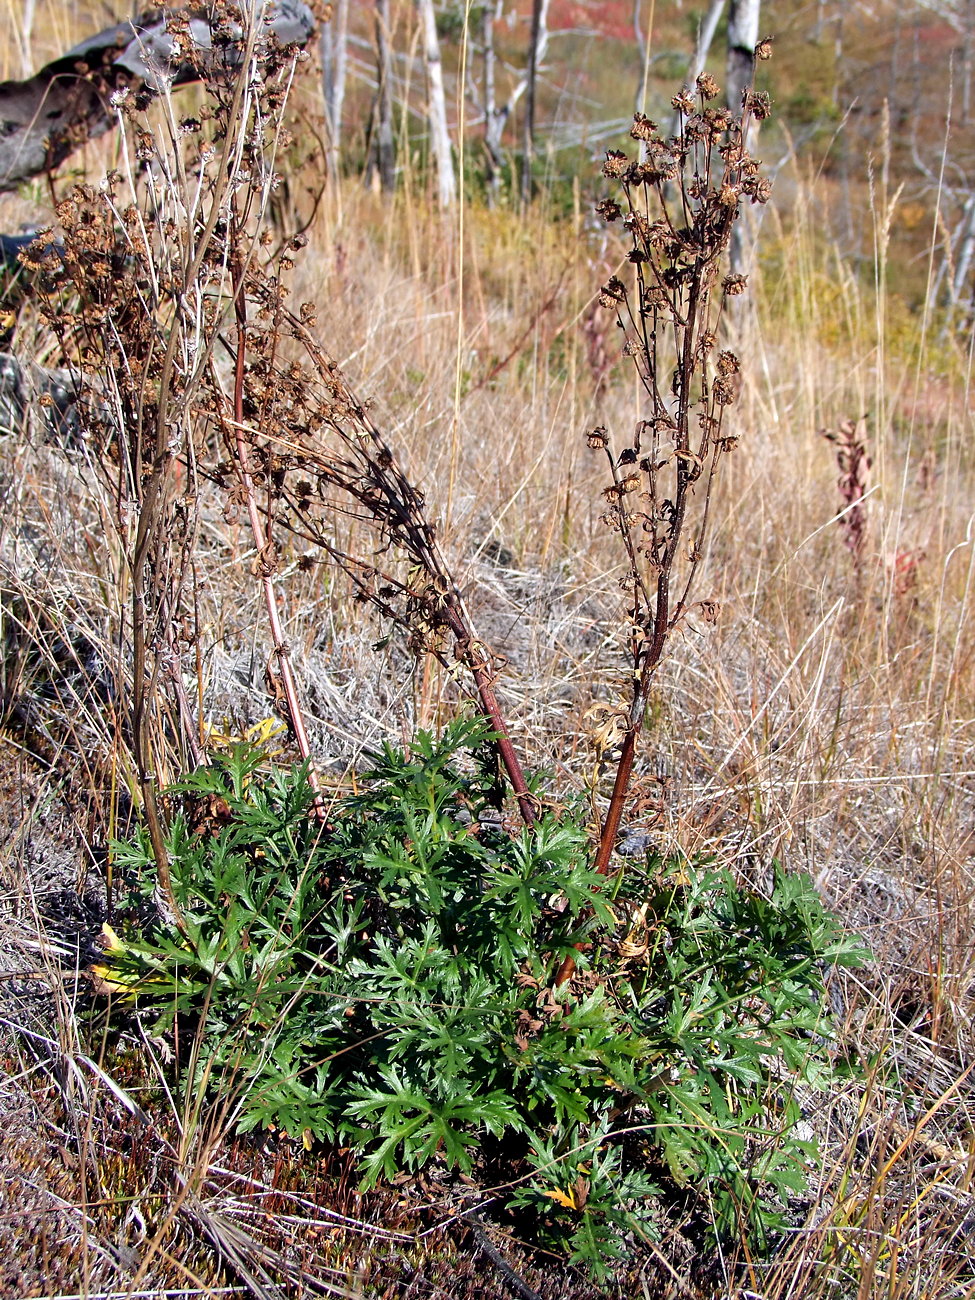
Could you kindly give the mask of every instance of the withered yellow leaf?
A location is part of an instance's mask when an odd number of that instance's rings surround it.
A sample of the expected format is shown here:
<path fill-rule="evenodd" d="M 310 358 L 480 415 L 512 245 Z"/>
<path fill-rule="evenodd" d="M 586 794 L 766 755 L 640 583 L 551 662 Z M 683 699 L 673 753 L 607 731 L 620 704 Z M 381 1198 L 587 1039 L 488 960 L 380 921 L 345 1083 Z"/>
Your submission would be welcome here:
<path fill-rule="evenodd" d="M 578 1209 L 572 1189 L 567 1192 L 557 1189 L 544 1191 L 543 1195 L 564 1207 L 573 1210 Z"/>

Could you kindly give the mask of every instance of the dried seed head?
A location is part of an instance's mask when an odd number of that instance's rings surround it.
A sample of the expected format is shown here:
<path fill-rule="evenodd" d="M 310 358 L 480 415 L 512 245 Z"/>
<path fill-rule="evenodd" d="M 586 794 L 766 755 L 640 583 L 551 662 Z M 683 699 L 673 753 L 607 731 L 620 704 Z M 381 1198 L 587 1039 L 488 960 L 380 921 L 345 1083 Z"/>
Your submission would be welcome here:
<path fill-rule="evenodd" d="M 717 358 L 717 368 L 719 375 L 724 376 L 740 373 L 741 365 L 737 356 L 733 353 L 729 351 L 722 351 Z"/>
<path fill-rule="evenodd" d="M 755 58 L 759 61 L 767 61 L 772 57 L 773 49 L 772 51 L 773 37 L 765 37 L 755 46 Z"/>
<path fill-rule="evenodd" d="M 598 302 L 601 307 L 609 308 L 614 307 L 625 300 L 626 294 L 625 284 L 614 276 L 601 290 L 598 297 Z"/>
<path fill-rule="evenodd" d="M 639 474 L 633 473 L 625 477 L 621 482 L 619 486 L 622 493 L 627 494 L 637 491 L 641 485 L 641 478 Z"/>
<path fill-rule="evenodd" d="M 608 446 L 609 440 L 608 434 L 606 428 L 602 426 L 598 426 L 589 432 L 587 436 L 587 442 L 589 447 L 593 449 L 604 449 Z"/>
<path fill-rule="evenodd" d="M 625 174 L 630 164 L 628 157 L 624 152 L 617 150 L 608 150 L 602 170 L 604 176 L 611 178 L 619 178 Z"/>
<path fill-rule="evenodd" d="M 649 241 L 652 228 L 646 218 L 640 212 L 629 212 L 625 218 L 623 223 L 626 229 L 633 235 L 634 239 L 639 239 L 645 242 Z"/>
<path fill-rule="evenodd" d="M 595 211 L 602 219 L 608 223 L 618 220 L 621 215 L 621 209 L 619 204 L 615 200 L 609 199 L 605 199 L 596 205 Z"/>
<path fill-rule="evenodd" d="M 55 209 L 58 220 L 64 229 L 70 229 L 77 221 L 79 212 L 77 203 L 73 199 L 69 198 L 58 204 Z"/>
<path fill-rule="evenodd" d="M 742 185 L 742 191 L 748 195 L 753 203 L 765 204 L 771 195 L 772 183 L 768 178 L 756 176 L 747 178 Z"/>
<path fill-rule="evenodd" d="M 765 92 L 752 92 L 746 92 L 743 101 L 743 107 L 754 119 L 760 121 L 769 117 L 771 113 L 771 99 L 769 94 Z"/>
<path fill-rule="evenodd" d="M 713 76 L 708 73 L 703 73 L 697 78 L 696 85 L 698 93 L 706 100 L 710 100 L 716 97 L 719 93 L 720 89 L 717 82 Z"/>
<path fill-rule="evenodd" d="M 703 139 L 706 133 L 706 126 L 702 117 L 699 113 L 695 113 L 688 118 L 684 126 L 684 136 L 686 141 L 695 141 Z"/>
<path fill-rule="evenodd" d="M 747 277 L 737 273 L 726 276 L 722 282 L 722 290 L 727 296 L 731 297 L 740 295 L 745 292 L 747 285 Z"/>
<path fill-rule="evenodd" d="M 698 352 L 701 357 L 705 357 L 712 351 L 716 344 L 717 340 L 716 334 L 712 331 L 703 331 L 699 338 L 698 347 Z"/>
<path fill-rule="evenodd" d="M 654 285 L 646 288 L 644 292 L 642 310 L 649 313 L 665 305 L 667 301 L 666 293 L 658 286 Z"/>
<path fill-rule="evenodd" d="M 713 384 L 712 391 L 715 401 L 718 405 L 725 406 L 732 405 L 736 399 L 735 386 L 726 379 L 722 378 L 717 378 Z"/>
<path fill-rule="evenodd" d="M 634 115 L 634 119 L 630 134 L 633 139 L 648 142 L 652 140 L 658 129 L 657 124 L 650 120 L 645 114 L 639 112 Z"/>
<path fill-rule="evenodd" d="M 717 623 L 720 616 L 721 607 L 718 602 L 711 600 L 707 600 L 699 602 L 698 609 L 705 623 L 713 625 Z"/>
<path fill-rule="evenodd" d="M 696 105 L 686 88 L 672 97 L 671 104 L 674 109 L 685 115 L 689 115 L 695 113 Z"/>

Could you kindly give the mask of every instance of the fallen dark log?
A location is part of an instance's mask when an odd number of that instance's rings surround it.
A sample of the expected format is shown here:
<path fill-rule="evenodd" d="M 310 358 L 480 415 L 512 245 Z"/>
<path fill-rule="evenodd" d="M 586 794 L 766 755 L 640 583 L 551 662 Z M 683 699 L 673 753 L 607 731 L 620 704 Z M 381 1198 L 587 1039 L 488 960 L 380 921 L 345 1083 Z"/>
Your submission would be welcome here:
<path fill-rule="evenodd" d="M 233 61 L 241 29 L 225 17 L 215 19 L 205 8 L 154 9 L 131 21 L 121 22 L 85 40 L 26 80 L 0 82 L 0 191 L 14 190 L 25 180 L 50 172 L 79 147 L 114 128 L 118 120 L 111 99 L 116 92 L 126 89 L 155 93 L 199 80 L 215 60 Z M 300 0 L 247 0 L 257 13 L 259 40 L 304 46 L 316 30 L 312 10 Z"/>

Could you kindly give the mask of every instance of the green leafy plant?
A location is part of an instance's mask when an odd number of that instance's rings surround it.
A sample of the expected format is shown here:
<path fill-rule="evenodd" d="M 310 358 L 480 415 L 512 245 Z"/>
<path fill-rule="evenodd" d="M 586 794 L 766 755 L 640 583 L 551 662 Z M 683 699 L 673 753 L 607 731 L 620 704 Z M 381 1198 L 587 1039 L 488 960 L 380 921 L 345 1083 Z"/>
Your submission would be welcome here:
<path fill-rule="evenodd" d="M 232 1107 L 238 1129 L 275 1128 L 306 1141 L 338 1141 L 360 1152 L 365 1185 L 434 1163 L 475 1177 L 500 1160 L 512 1182 L 511 1211 L 535 1214 L 537 1231 L 601 1277 L 656 1220 L 695 1201 L 720 1238 L 746 1234 L 759 1246 L 783 1223 L 788 1197 L 801 1192 L 815 1146 L 800 1134 L 798 1089 L 820 1087 L 830 1078 L 831 1040 L 822 981 L 826 964 L 856 962 L 862 954 L 824 910 L 809 880 L 777 871 L 768 896 L 738 888 L 727 871 L 653 858 L 611 898 L 589 863 L 586 834 L 570 819 L 543 812 L 533 829 L 512 827 L 497 799 L 496 761 L 485 725 L 462 719 L 437 739 L 420 732 L 408 756 L 386 745 L 352 794 L 317 819 L 306 767 L 269 767 L 259 749 L 239 744 L 172 788 L 167 851 L 183 927 L 129 925 L 101 972 L 157 1016 L 156 1032 L 178 1032 L 187 1093 L 210 1092 Z M 153 847 L 144 831 L 115 846 L 116 865 L 131 882 L 131 908 L 155 887 Z M 570 951 L 579 963 L 575 979 L 557 987 L 554 975 Z"/>

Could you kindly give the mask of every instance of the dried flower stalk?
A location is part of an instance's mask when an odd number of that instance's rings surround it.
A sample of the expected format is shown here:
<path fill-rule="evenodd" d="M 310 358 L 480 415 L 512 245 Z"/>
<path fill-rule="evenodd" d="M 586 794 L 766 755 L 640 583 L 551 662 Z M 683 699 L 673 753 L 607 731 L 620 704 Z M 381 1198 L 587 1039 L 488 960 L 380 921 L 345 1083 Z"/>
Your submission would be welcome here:
<path fill-rule="evenodd" d="M 632 685 L 620 726 L 620 755 L 595 861 L 598 872 L 607 873 L 618 833 L 653 674 L 661 661 L 670 634 L 687 615 L 694 581 L 704 555 L 714 483 L 722 457 L 736 446 L 737 438 L 728 428 L 727 412 L 738 398 L 742 379 L 739 357 L 719 343 L 723 305 L 747 288 L 743 275 L 721 275 L 720 267 L 743 201 L 765 203 L 771 187 L 745 146 L 749 119 L 768 114 L 768 98 L 749 94 L 740 117 L 710 103 L 718 91 L 707 74 L 672 100 L 681 124 L 678 135 L 664 140 L 653 121 L 637 113 L 630 135 L 642 145 L 639 162 L 618 150 L 609 151 L 602 174 L 619 185 L 623 199 L 605 198 L 596 210 L 608 224 L 620 224 L 628 239 L 628 275 L 613 276 L 598 293 L 598 304 L 615 314 L 624 354 L 638 371 L 644 403 L 631 440 L 614 439 L 603 426 L 589 431 L 588 445 L 607 458 L 611 482 L 604 488 L 606 526 L 618 534 L 629 564 L 622 585 L 626 603 L 628 674 Z M 712 621 L 716 607 L 708 601 L 701 612 Z"/>

